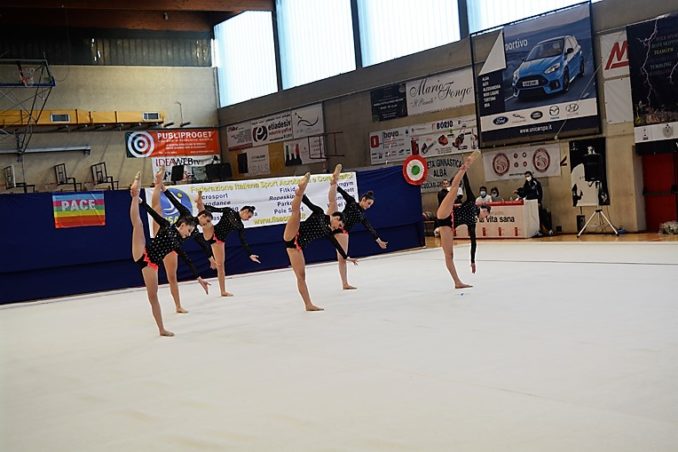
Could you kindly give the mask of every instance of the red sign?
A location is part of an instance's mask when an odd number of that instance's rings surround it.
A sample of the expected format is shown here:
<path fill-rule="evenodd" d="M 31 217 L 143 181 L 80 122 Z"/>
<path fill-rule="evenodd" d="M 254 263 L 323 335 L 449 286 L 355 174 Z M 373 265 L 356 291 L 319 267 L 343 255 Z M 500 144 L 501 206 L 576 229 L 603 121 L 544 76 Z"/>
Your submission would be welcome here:
<path fill-rule="evenodd" d="M 126 132 L 126 147 L 128 157 L 142 158 L 147 157 L 195 156 L 220 155 L 219 134 L 217 128 L 207 129 L 179 129 Z"/>

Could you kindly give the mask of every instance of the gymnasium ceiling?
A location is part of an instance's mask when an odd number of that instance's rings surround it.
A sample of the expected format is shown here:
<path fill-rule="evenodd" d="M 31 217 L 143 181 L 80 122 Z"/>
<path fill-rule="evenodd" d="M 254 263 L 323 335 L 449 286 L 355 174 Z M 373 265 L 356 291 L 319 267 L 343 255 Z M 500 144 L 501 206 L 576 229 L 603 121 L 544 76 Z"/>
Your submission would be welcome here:
<path fill-rule="evenodd" d="M 122 29 L 168 31 L 211 31 L 213 26 L 233 16 L 245 11 L 273 11 L 273 0 L 0 0 L 0 26 L 25 27 L 28 33 L 36 27 L 68 27 L 94 29 Z"/>

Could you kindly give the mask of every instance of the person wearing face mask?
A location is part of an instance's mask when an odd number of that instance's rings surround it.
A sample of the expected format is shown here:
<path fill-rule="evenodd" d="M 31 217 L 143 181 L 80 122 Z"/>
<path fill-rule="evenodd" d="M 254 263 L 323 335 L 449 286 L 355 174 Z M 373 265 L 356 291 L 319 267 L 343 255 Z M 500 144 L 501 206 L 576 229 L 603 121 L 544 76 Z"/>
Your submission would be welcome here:
<path fill-rule="evenodd" d="M 493 202 L 502 202 L 505 200 L 499 195 L 499 191 L 497 187 L 492 187 L 491 192 L 492 203 Z"/>
<path fill-rule="evenodd" d="M 481 186 L 479 191 L 480 195 L 476 198 L 476 204 L 486 204 L 493 201 L 491 196 L 490 195 L 487 190 L 487 187 L 483 186 Z"/>
<path fill-rule="evenodd" d="M 550 219 L 550 215 L 546 209 L 542 206 L 543 192 L 542 185 L 538 180 L 534 178 L 531 171 L 527 171 L 524 173 L 525 177 L 525 182 L 523 186 L 516 191 L 520 197 L 529 200 L 537 200 L 539 213 L 540 227 L 541 231 L 537 234 L 541 237 L 543 230 L 549 235 L 553 235 L 553 233 Z"/>

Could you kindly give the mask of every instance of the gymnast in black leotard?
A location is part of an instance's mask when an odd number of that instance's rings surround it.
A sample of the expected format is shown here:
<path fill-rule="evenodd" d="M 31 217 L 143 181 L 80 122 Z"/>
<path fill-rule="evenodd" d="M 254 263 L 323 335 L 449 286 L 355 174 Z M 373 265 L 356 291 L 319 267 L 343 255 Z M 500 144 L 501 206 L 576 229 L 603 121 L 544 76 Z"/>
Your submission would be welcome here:
<path fill-rule="evenodd" d="M 479 218 L 482 219 L 486 218 L 491 213 L 491 206 L 484 204 L 476 204 L 476 200 L 471 188 L 469 179 L 467 174 L 463 174 L 463 178 L 466 200 L 459 205 L 455 205 L 453 211 L 453 219 L 455 229 L 462 225 L 467 225 L 468 233 L 471 242 L 470 251 L 472 273 L 476 273 L 476 267 L 475 258 L 477 246 L 476 231 L 476 225 Z"/>
<path fill-rule="evenodd" d="M 140 190 L 139 185 L 140 174 L 138 172 L 130 189 L 131 197 L 130 218 L 133 226 L 132 237 L 132 257 L 141 270 L 147 292 L 148 298 L 152 308 L 152 312 L 161 336 L 173 336 L 173 333 L 165 329 L 163 324 L 161 310 L 157 295 L 158 287 L 158 278 L 157 273 L 158 265 L 163 261 L 164 257 L 174 251 L 185 260 L 203 288 L 207 293 L 208 283 L 198 276 L 190 260 L 181 247 L 182 240 L 190 236 L 195 227 L 194 219 L 190 217 L 182 217 L 173 225 L 166 220 L 142 200 L 139 196 Z M 158 233 L 147 246 L 139 211 L 140 204 L 160 226 Z"/>
<path fill-rule="evenodd" d="M 179 214 L 179 218 L 184 217 L 192 217 L 204 229 L 211 226 L 212 218 L 211 213 L 202 211 L 194 218 L 191 210 L 180 201 L 176 197 L 163 183 L 164 167 L 162 167 L 155 173 L 155 185 L 152 194 L 152 208 L 160 215 L 162 215 L 161 194 L 163 194 L 177 210 Z M 175 304 L 175 309 L 177 313 L 187 313 L 188 311 L 181 306 L 180 294 L 177 275 L 178 265 L 178 257 L 177 253 L 171 252 L 163 258 L 163 264 L 165 268 L 171 294 Z M 210 263 L 211 268 L 216 268 L 216 264 L 210 246 L 203 237 L 203 234 L 195 227 L 190 237 L 196 241 L 203 251 Z M 157 234 L 160 227 L 158 223 L 154 222 L 153 225 L 154 234 Z"/>
<path fill-rule="evenodd" d="M 457 191 L 463 177 L 467 170 L 480 155 L 480 151 L 474 151 L 471 155 L 467 157 L 462 165 L 457 172 L 450 185 L 450 190 L 447 195 L 442 201 L 436 213 L 436 222 L 435 226 L 439 229 L 441 244 L 445 258 L 445 263 L 448 270 L 453 279 L 457 289 L 471 287 L 471 286 L 462 282 L 457 273 L 453 258 L 454 237 L 453 232 L 453 219 L 452 217 Z"/>
<path fill-rule="evenodd" d="M 254 253 L 247 242 L 245 236 L 245 228 L 243 222 L 251 219 L 255 211 L 255 206 L 244 206 L 238 211 L 229 207 L 216 207 L 208 205 L 204 205 L 202 198 L 202 192 L 199 192 L 196 200 L 198 209 L 210 213 L 221 213 L 222 215 L 218 223 L 211 228 L 203 228 L 203 233 L 207 241 L 211 246 L 215 259 L 219 284 L 221 292 L 221 296 L 230 296 L 234 295 L 226 290 L 225 281 L 225 256 L 226 252 L 225 245 L 226 239 L 229 233 L 237 230 L 241 244 L 247 252 L 249 257 L 253 262 L 260 263 L 259 256 Z"/>
<path fill-rule="evenodd" d="M 337 184 L 331 184 L 328 195 L 329 199 L 329 212 L 337 210 L 336 199 L 336 191 L 344 198 L 346 204 L 343 211 L 344 219 L 344 227 L 335 231 L 337 240 L 340 244 L 346 253 L 348 253 L 349 239 L 349 233 L 353 226 L 359 223 L 363 225 L 368 232 L 372 235 L 376 242 L 382 249 L 386 249 L 388 242 L 383 241 L 367 219 L 365 213 L 375 203 L 373 191 L 368 191 L 362 195 L 359 202 Z M 355 289 L 355 287 L 349 284 L 347 278 L 347 267 L 345 259 L 337 252 L 338 264 L 343 290 Z"/>
<path fill-rule="evenodd" d="M 305 261 L 303 251 L 304 247 L 314 240 L 322 238 L 328 239 L 343 258 L 357 265 L 357 260 L 349 257 L 337 241 L 333 231 L 343 227 L 343 215 L 339 212 L 334 212 L 330 215 L 326 215 L 320 207 L 313 204 L 304 194 L 310 178 L 310 173 L 307 173 L 300 182 L 291 205 L 292 212 L 284 231 L 283 239 L 297 282 L 297 286 L 307 311 L 317 311 L 324 310 L 312 303 L 305 279 Z M 301 221 L 301 202 L 311 209 L 312 213 L 305 221 Z M 332 178 L 332 183 L 336 185 L 341 168 L 338 164 Z"/>

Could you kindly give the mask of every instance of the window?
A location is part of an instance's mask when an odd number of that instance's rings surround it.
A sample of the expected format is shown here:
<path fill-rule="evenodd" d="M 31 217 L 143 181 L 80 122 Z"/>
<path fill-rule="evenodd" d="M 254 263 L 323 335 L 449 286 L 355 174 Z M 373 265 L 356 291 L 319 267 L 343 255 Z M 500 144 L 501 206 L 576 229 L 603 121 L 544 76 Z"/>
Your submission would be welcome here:
<path fill-rule="evenodd" d="M 289 88 L 354 70 L 355 66 L 355 58 L 350 0 L 276 0 L 282 78 L 283 88 Z"/>
<path fill-rule="evenodd" d="M 217 71 L 219 90 L 219 99 L 221 107 L 230 105 L 277 91 L 277 82 L 273 36 L 272 17 L 271 12 L 257 12 L 251 11 L 242 13 L 216 26 L 214 30 L 215 34 L 215 42 L 214 61 Z"/>
<path fill-rule="evenodd" d="M 582 0 L 542 0 L 538 1 L 530 0 L 467 0 L 469 24 L 470 32 L 472 33 L 505 24 L 511 22 L 557 9 L 577 4 L 582 3 Z"/>
<path fill-rule="evenodd" d="M 360 28 L 361 48 L 363 65 L 367 66 L 460 40 L 460 35 L 457 0 L 419 0 L 415 2 L 408 0 L 358 0 L 358 9 Z"/>

